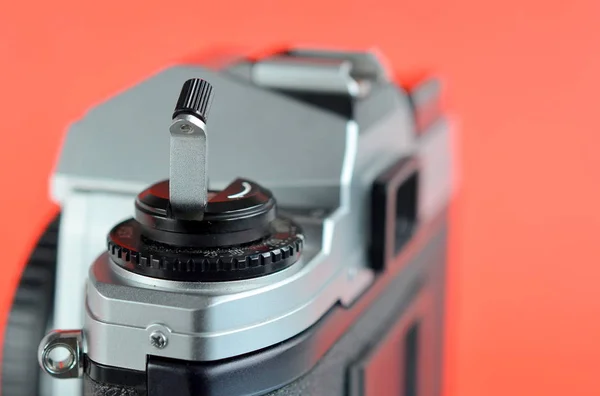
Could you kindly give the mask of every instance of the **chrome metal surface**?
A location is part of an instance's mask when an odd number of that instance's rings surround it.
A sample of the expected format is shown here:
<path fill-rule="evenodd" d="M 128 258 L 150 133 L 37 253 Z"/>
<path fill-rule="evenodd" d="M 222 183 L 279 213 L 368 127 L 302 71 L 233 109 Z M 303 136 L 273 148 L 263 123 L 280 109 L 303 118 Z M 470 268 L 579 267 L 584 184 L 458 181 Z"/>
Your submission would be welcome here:
<path fill-rule="evenodd" d="M 207 203 L 207 192 L 208 174 L 207 167 L 208 145 L 206 131 L 206 124 L 194 116 L 183 114 L 176 117 L 169 128 L 170 134 L 170 176 L 169 187 L 170 203 L 174 216 L 182 219 L 193 220 L 201 220 Z"/>
<path fill-rule="evenodd" d="M 259 61 L 252 67 L 252 81 L 256 84 L 263 87 L 297 91 L 342 94 L 353 96 L 358 96 L 361 91 L 358 81 L 352 76 L 352 62 L 345 60 L 290 57 L 286 56 L 278 56 Z"/>
<path fill-rule="evenodd" d="M 81 330 L 53 330 L 44 337 L 41 342 L 38 351 L 38 360 L 41 368 L 53 377 L 62 379 L 67 378 L 78 378 L 82 376 L 83 372 L 83 334 Z"/>
<path fill-rule="evenodd" d="M 362 224 L 369 219 L 364 210 L 368 203 L 372 179 L 400 155 L 388 143 L 405 117 L 401 111 L 394 111 L 372 126 L 368 132 L 359 135 L 356 123 L 348 122 L 339 208 L 321 213 L 323 217 L 292 215 L 305 231 L 305 249 L 301 260 L 286 270 L 264 277 L 242 281 L 205 283 L 163 281 L 135 275 L 112 264 L 106 255 L 101 256 L 92 267 L 89 277 L 85 328 L 89 337 L 88 356 L 98 363 L 143 371 L 147 354 L 193 361 L 211 361 L 239 355 L 267 347 L 296 335 L 316 322 L 334 304 L 348 305 L 369 286 L 375 276 L 368 266 L 368 241 Z M 410 141 L 401 141 L 402 146 L 418 155 L 424 168 L 419 197 L 419 217 L 425 221 L 440 211 L 450 194 L 438 177 L 447 176 L 447 164 L 443 150 L 447 132 L 441 123 L 440 129 L 427 135 L 422 148 L 412 146 Z M 168 347 L 156 349 L 148 341 L 147 326 L 159 322 L 169 328 Z"/>
<path fill-rule="evenodd" d="M 373 50 L 365 51 L 343 51 L 319 50 L 295 48 L 287 52 L 289 55 L 295 57 L 308 57 L 318 59 L 327 59 L 348 61 L 352 63 L 352 74 L 359 79 L 367 79 L 377 81 L 383 81 L 390 80 L 389 71 L 391 69 L 386 63 L 385 57 L 380 55 L 377 51 Z"/>
<path fill-rule="evenodd" d="M 78 322 L 83 310 L 89 358 L 101 364 L 143 370 L 147 354 L 206 362 L 261 349 L 296 335 L 317 321 L 334 304 L 350 305 L 371 283 L 375 274 L 368 268 L 370 190 L 376 175 L 403 156 L 416 154 L 423 165 L 419 189 L 418 217 L 424 221 L 438 214 L 450 195 L 450 158 L 447 150 L 449 126 L 442 118 L 422 137 L 417 139 L 407 94 L 389 82 L 385 66 L 375 54 L 292 50 L 292 57 L 314 59 L 295 77 L 324 81 L 326 75 L 335 80 L 322 83 L 331 89 L 349 93 L 359 87 L 352 120 L 286 96 L 276 90 L 282 75 L 271 80 L 273 91 L 243 78 L 197 66 L 174 67 L 151 78 L 94 109 L 71 129 L 53 183 L 54 197 L 65 205 L 60 247 L 57 314 L 58 322 Z M 180 82 L 193 77 L 205 77 L 226 100 L 216 104 L 211 114 L 211 188 L 223 188 L 237 176 L 249 177 L 273 191 L 281 207 L 313 211 L 315 216 L 292 213 L 307 235 L 302 259 L 295 265 L 269 276 L 241 281 L 205 283 L 167 281 L 138 276 L 115 265 L 104 254 L 95 261 L 89 273 L 85 311 L 82 297 L 73 303 L 70 285 L 81 286 L 91 257 L 101 252 L 109 228 L 132 212 L 134 196 L 149 184 L 167 177 L 169 159 L 165 152 L 167 123 L 159 115 L 169 108 Z M 105 134 L 119 124 L 126 132 L 117 148 Z M 168 339 L 162 350 L 154 347 L 149 339 L 154 332 L 160 332 Z M 288 65 L 266 62 L 266 66 L 287 74 Z M 143 155 L 130 155 L 138 149 L 140 139 L 146 140 Z M 298 82 L 282 81 L 291 89 L 303 89 Z M 314 66 L 316 57 L 326 67 Z M 77 394 L 60 390 L 59 394 Z M 299 62 L 289 62 L 294 69 Z M 55 381 L 63 384 L 78 381 Z"/>

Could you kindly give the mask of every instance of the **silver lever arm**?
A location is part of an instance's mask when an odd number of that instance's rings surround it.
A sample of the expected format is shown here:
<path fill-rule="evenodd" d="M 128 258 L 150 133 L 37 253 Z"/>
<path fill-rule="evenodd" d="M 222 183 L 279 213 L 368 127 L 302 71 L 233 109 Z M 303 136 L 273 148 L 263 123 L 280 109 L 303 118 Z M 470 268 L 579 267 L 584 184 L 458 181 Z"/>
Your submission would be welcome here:
<path fill-rule="evenodd" d="M 207 160 L 207 149 L 206 120 L 212 100 L 212 86 L 206 81 L 199 79 L 190 79 L 184 84 L 173 115 L 173 121 L 170 127 L 170 180 L 169 191 L 172 216 L 186 220 L 202 220 L 207 202 L 208 177 Z"/>

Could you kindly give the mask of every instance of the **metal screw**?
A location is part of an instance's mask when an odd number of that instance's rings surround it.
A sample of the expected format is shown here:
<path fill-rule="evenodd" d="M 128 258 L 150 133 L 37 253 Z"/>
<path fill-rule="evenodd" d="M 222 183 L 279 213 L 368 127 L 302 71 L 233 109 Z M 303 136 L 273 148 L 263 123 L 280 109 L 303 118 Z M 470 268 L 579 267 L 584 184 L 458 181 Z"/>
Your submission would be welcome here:
<path fill-rule="evenodd" d="M 158 349 L 162 349 L 166 347 L 168 342 L 168 340 L 165 334 L 160 331 L 155 331 L 150 334 L 150 335 L 149 339 L 152 346 L 156 347 Z"/>
<path fill-rule="evenodd" d="M 188 124 L 183 123 L 183 124 L 180 125 L 180 131 L 188 134 L 193 132 L 192 126 L 191 126 Z"/>

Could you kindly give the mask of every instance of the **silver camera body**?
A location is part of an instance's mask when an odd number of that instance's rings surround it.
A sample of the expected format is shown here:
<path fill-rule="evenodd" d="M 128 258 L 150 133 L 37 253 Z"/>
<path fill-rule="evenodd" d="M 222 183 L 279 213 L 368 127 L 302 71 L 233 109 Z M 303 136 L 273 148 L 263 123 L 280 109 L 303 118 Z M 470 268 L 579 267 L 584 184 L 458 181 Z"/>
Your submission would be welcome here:
<path fill-rule="evenodd" d="M 52 182 L 52 196 L 61 206 L 56 293 L 52 328 L 81 330 L 51 333 L 40 346 L 41 365 L 54 377 L 49 384 L 54 395 L 150 395 L 176 394 L 245 395 L 274 394 L 431 395 L 440 393 L 444 270 L 446 259 L 447 207 L 452 194 L 449 124 L 439 110 L 439 83 L 427 80 L 409 93 L 396 85 L 379 56 L 374 53 L 319 51 L 295 49 L 257 60 L 239 59 L 218 69 L 197 65 L 174 66 L 161 71 L 93 108 L 69 129 Z M 240 175 L 267 187 L 276 198 L 279 210 L 303 229 L 304 248 L 298 262 L 280 271 L 251 279 L 217 282 L 189 282 L 158 279 L 133 273 L 115 264 L 106 251 L 106 236 L 113 225 L 133 215 L 135 195 L 149 184 L 169 177 L 169 113 L 182 83 L 191 77 L 209 80 L 216 92 L 208 127 L 208 176 L 211 189 L 222 189 Z M 51 361 L 41 358 L 44 351 L 68 343 L 74 364 L 52 371 Z"/>

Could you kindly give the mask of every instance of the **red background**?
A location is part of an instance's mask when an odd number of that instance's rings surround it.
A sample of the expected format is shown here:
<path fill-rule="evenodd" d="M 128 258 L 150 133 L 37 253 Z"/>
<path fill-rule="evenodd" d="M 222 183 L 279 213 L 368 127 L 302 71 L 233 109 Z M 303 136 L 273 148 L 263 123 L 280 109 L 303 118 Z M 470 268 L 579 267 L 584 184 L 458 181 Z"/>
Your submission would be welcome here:
<path fill-rule="evenodd" d="M 475 0 L 449 1 L 261 1 L 226 2 L 174 1 L 55 1 L 49 2 L 4 1 L 0 6 L 0 123 L 2 131 L 0 150 L 2 275 L 0 279 L 0 328 L 5 324 L 9 304 L 23 264 L 42 226 L 57 209 L 48 200 L 48 178 L 67 125 L 92 105 L 184 57 L 214 46 L 239 45 L 254 50 L 288 43 L 351 48 L 379 47 L 401 77 L 422 70 L 434 70 L 444 80 L 447 107 L 458 120 L 455 151 L 460 164 L 462 190 L 452 211 L 452 254 L 448 303 L 446 395 L 599 395 L 600 318 L 599 283 L 600 176 L 598 96 L 600 92 L 600 3 L 593 1 L 506 1 L 493 3 Z"/>

